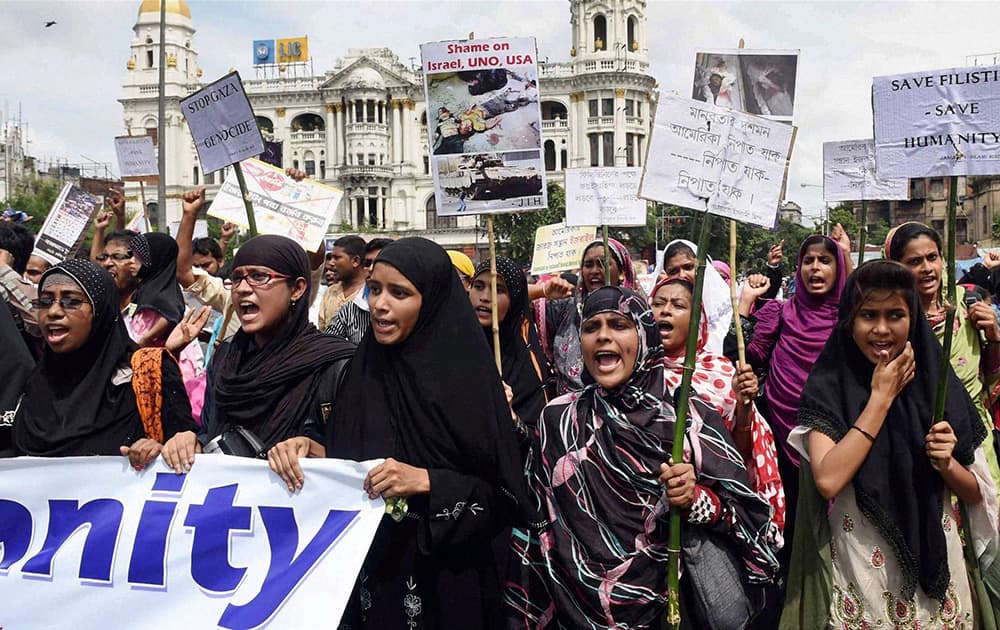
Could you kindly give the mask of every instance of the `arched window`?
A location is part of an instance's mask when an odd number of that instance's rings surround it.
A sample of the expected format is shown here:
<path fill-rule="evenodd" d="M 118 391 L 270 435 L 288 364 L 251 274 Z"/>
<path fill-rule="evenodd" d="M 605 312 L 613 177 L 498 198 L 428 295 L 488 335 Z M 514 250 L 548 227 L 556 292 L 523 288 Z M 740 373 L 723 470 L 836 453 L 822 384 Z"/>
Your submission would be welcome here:
<path fill-rule="evenodd" d="M 436 211 L 436 206 L 435 195 L 430 195 L 425 206 L 426 218 L 426 229 L 434 229 L 453 228 L 457 227 L 457 217 L 438 217 Z"/>
<path fill-rule="evenodd" d="M 298 114 L 292 121 L 291 126 L 292 131 L 325 131 L 325 123 L 322 117 L 316 114 L 310 113 Z"/>
<path fill-rule="evenodd" d="M 639 51 L 638 30 L 638 19 L 634 16 L 630 16 L 627 21 L 627 35 L 629 50 L 634 51 Z"/>
<path fill-rule="evenodd" d="M 546 140 L 544 143 L 544 153 L 545 171 L 556 171 L 556 159 L 555 144 L 553 140 Z"/>
<path fill-rule="evenodd" d="M 543 101 L 541 104 L 542 119 L 544 120 L 567 119 L 567 110 L 565 106 L 557 101 Z"/>
<path fill-rule="evenodd" d="M 607 42 L 607 25 L 606 18 L 602 15 L 598 15 L 593 19 L 594 29 L 594 51 L 606 50 Z"/>
<path fill-rule="evenodd" d="M 264 132 L 273 133 L 274 128 L 273 123 L 269 118 L 262 116 L 255 116 L 256 122 L 261 131 Z"/>

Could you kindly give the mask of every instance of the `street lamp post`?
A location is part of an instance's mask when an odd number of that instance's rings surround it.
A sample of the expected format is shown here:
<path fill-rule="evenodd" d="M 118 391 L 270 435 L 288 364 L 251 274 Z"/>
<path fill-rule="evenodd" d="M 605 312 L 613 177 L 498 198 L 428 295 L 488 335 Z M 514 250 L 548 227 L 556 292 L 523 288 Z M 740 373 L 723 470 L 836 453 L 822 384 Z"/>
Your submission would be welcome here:
<path fill-rule="evenodd" d="M 822 230 L 824 235 L 829 235 L 830 232 L 829 227 L 829 210 L 830 212 L 829 204 L 824 200 L 824 208 Z M 800 188 L 823 188 L 823 186 L 818 184 L 800 183 Z"/>

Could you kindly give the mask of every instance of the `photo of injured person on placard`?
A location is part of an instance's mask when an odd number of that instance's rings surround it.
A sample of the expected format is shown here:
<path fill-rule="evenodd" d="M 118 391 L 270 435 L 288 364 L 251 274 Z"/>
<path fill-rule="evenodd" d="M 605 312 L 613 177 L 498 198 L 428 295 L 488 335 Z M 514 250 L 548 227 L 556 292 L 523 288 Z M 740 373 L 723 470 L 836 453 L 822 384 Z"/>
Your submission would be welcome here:
<path fill-rule="evenodd" d="M 541 142 L 537 79 L 532 69 L 521 74 L 502 68 L 428 74 L 428 124 L 432 125 L 432 154 L 439 155 L 530 149 L 538 149 Z"/>

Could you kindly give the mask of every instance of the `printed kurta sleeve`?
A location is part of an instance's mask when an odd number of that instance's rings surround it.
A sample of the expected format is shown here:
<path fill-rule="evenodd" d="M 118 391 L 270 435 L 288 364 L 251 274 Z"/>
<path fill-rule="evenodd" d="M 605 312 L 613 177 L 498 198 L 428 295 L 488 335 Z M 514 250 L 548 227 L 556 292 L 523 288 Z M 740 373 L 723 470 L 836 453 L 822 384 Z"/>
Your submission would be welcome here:
<path fill-rule="evenodd" d="M 164 441 L 168 440 L 177 433 L 188 431 L 198 432 L 198 428 L 193 418 L 190 404 L 178 365 L 173 361 L 165 357 L 162 363 L 162 409 L 161 413 Z"/>

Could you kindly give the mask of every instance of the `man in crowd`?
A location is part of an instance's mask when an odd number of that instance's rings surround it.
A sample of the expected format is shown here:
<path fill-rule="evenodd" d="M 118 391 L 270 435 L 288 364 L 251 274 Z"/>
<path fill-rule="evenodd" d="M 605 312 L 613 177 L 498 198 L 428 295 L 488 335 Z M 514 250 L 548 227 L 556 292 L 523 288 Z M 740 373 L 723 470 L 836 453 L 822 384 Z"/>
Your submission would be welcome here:
<path fill-rule="evenodd" d="M 355 297 L 340 308 L 330 325 L 325 329 L 326 333 L 345 339 L 359 345 L 361 341 L 370 328 L 371 322 L 368 301 L 367 286 L 363 284 L 363 288 Z M 365 280 L 370 276 L 374 262 L 381 250 L 393 240 L 386 238 L 374 238 L 366 245 L 363 266 L 364 271 L 363 275 Z"/>
<path fill-rule="evenodd" d="M 51 265 L 47 260 L 38 255 L 32 254 L 29 258 L 24 274 L 24 278 L 33 284 L 37 286 L 43 273 L 49 269 Z"/>
<path fill-rule="evenodd" d="M 363 266 L 366 247 L 364 239 L 355 235 L 347 235 L 336 240 L 327 264 L 328 274 L 332 275 L 332 280 L 339 283 L 339 291 L 332 282 L 323 297 L 319 313 L 319 330 L 327 328 L 342 306 L 352 300 L 361 291 L 366 279 Z"/>
<path fill-rule="evenodd" d="M 37 297 L 36 287 L 23 278 L 34 244 L 34 240 L 31 234 L 21 225 L 11 222 L 2 222 L 0 226 L 0 294 L 12 314 L 16 327 L 34 354 L 40 349 L 40 335 L 35 312 L 32 307 L 31 300 Z"/>

